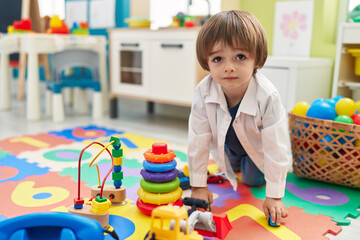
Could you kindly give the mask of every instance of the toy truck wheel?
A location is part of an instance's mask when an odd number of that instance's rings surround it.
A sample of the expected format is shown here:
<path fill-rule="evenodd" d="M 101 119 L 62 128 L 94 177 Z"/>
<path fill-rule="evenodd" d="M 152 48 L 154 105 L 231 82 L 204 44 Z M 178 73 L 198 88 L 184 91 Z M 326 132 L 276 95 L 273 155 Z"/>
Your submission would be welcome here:
<path fill-rule="evenodd" d="M 150 229 L 145 236 L 144 239 L 145 240 L 155 240 L 155 233 L 152 233 L 152 234 L 151 238 L 148 238 L 150 233 Z"/>
<path fill-rule="evenodd" d="M 223 182 L 222 178 L 221 180 L 220 178 L 218 181 L 219 184 L 222 184 Z"/>

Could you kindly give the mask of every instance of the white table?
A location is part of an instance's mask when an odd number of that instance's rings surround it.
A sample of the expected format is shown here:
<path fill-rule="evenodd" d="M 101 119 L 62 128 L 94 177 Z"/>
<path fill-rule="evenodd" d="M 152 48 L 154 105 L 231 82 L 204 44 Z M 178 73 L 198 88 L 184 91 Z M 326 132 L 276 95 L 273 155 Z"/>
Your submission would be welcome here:
<path fill-rule="evenodd" d="M 11 109 L 11 88 L 9 70 L 10 67 L 9 62 L 9 55 L 13 53 L 15 53 L 19 51 L 19 39 L 17 35 L 6 35 L 0 38 L 0 56 L 1 54 L 0 63 L 0 109 L 3 110 L 7 110 Z"/>
<path fill-rule="evenodd" d="M 6 69 L 1 72 L 0 79 L 1 109 L 6 110 L 11 109 L 10 82 L 8 67 L 9 63 L 8 57 L 10 53 L 17 52 L 26 53 L 28 56 L 27 83 L 26 118 L 32 121 L 41 120 L 40 91 L 40 85 L 38 67 L 39 69 L 38 58 L 38 54 L 47 54 L 69 49 L 87 49 L 95 51 L 99 53 L 100 64 L 99 69 L 99 73 L 102 89 L 104 108 L 107 112 L 109 105 L 107 81 L 106 58 L 106 46 L 107 42 L 105 36 L 73 35 L 51 34 L 15 34 L 3 36 L 0 40 L 1 70 Z"/>

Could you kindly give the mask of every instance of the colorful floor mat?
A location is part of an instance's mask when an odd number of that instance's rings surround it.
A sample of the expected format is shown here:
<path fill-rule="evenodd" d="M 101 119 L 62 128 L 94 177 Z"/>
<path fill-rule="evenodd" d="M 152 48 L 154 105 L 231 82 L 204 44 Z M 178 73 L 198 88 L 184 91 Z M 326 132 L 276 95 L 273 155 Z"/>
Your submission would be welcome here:
<path fill-rule="evenodd" d="M 94 141 L 107 144 L 112 136 L 120 137 L 124 153 L 122 170 L 124 175 L 123 184 L 126 188 L 127 204 L 122 206 L 114 204 L 110 209 L 110 224 L 115 230 L 121 239 L 143 239 L 150 226 L 150 217 L 143 214 L 136 208 L 137 192 L 140 186 L 143 153 L 156 142 L 164 142 L 160 139 L 155 139 L 133 134 L 128 132 L 95 126 L 88 126 L 77 128 L 23 136 L 0 140 L 0 221 L 24 214 L 43 211 L 58 211 L 67 212 L 68 207 L 73 204 L 73 200 L 77 195 L 78 171 L 78 159 L 81 152 L 84 147 Z M 346 217 L 357 218 L 360 214 L 356 209 L 360 206 L 360 196 L 358 190 L 341 187 L 300 178 L 289 173 L 284 201 L 289 213 L 289 217 L 285 219 L 279 228 L 269 227 L 262 211 L 262 204 L 265 197 L 265 187 L 251 188 L 240 183 L 236 193 L 227 182 L 220 184 L 209 184 L 209 188 L 214 194 L 214 201 L 211 212 L 218 213 L 226 212 L 233 228 L 225 239 L 329 239 L 324 236 L 328 233 L 335 235 L 341 231 L 340 225 L 347 225 L 351 223 Z M 83 155 L 81 165 L 81 196 L 90 197 L 90 188 L 98 183 L 96 168 L 89 168 L 88 165 L 102 148 L 94 147 L 86 150 Z M 176 153 L 177 168 L 181 169 L 185 166 L 187 158 L 186 147 L 167 142 L 168 147 Z M 97 159 L 101 180 L 111 166 L 110 157 L 103 152 Z M 111 176 L 105 184 L 112 184 Z M 113 239 L 107 234 L 104 239 Z M 183 195 L 189 195 L 188 189 Z"/>

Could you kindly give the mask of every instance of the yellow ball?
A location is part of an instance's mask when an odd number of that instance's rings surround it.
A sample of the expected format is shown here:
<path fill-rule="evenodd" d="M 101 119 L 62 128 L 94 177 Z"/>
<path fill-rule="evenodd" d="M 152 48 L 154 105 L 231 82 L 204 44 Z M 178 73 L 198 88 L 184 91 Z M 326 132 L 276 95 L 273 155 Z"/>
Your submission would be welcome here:
<path fill-rule="evenodd" d="M 355 101 L 356 107 L 356 108 L 360 113 L 360 100 L 356 102 Z"/>
<path fill-rule="evenodd" d="M 308 103 L 304 101 L 299 101 L 301 102 L 298 102 L 294 105 L 292 113 L 293 112 L 295 114 L 303 116 L 306 116 L 306 114 L 310 106 L 309 103 Z"/>
<path fill-rule="evenodd" d="M 358 147 L 360 146 L 360 139 L 357 139 L 355 142 L 355 146 Z"/>
<path fill-rule="evenodd" d="M 355 114 L 356 109 L 356 105 L 354 101 L 352 99 L 348 98 L 341 98 L 336 104 L 335 109 L 337 114 L 340 115 L 346 115 L 350 117 Z"/>

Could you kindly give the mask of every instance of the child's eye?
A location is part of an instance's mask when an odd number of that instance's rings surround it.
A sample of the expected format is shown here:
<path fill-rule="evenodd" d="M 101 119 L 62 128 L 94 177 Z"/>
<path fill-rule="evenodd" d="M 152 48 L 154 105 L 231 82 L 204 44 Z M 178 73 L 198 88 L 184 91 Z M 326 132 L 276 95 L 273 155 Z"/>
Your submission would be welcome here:
<path fill-rule="evenodd" d="M 246 55 L 240 54 L 236 56 L 236 59 L 239 60 L 243 60 L 247 57 L 244 56 Z"/>
<path fill-rule="evenodd" d="M 213 62 L 217 63 L 222 61 L 222 58 L 220 57 L 215 57 L 213 60 Z"/>

